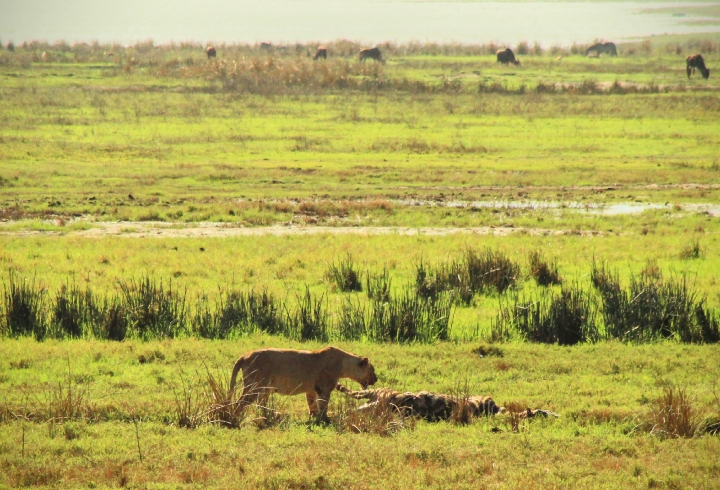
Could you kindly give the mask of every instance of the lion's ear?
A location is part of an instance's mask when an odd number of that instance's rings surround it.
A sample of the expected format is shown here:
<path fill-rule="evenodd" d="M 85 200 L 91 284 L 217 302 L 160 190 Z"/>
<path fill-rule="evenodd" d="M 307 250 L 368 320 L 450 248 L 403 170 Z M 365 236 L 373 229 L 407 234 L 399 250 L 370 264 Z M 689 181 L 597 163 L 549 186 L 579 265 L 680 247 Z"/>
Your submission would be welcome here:
<path fill-rule="evenodd" d="M 360 367 L 365 367 L 368 365 L 369 361 L 370 360 L 366 357 L 362 359 L 359 364 Z"/>

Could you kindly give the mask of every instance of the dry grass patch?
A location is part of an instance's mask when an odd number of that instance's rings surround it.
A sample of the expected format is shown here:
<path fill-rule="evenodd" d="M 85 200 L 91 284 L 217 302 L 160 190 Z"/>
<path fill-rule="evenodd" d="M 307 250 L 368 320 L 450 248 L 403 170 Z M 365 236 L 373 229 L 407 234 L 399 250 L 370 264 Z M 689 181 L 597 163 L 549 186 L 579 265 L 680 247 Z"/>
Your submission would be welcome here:
<path fill-rule="evenodd" d="M 720 427 L 720 402 L 716 393 L 714 403 L 702 405 L 688 393 L 686 389 L 672 385 L 663 387 L 663 394 L 652 403 L 646 413 L 642 415 L 641 422 L 638 427 L 643 430 L 664 438 L 691 438 L 706 433 L 718 434 Z"/>

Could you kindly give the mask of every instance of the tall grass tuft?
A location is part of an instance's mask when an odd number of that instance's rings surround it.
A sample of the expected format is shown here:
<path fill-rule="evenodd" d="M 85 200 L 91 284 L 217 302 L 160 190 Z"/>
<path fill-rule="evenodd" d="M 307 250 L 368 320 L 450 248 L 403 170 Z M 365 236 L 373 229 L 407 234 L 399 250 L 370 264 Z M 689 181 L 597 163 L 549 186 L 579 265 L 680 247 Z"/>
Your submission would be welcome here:
<path fill-rule="evenodd" d="M 530 253 L 528 258 L 530 274 L 538 285 L 543 286 L 559 285 L 562 281 L 558 271 L 557 260 L 548 263 L 543 254 L 539 251 L 535 250 Z"/>
<path fill-rule="evenodd" d="M 4 284 L 4 292 L 3 327 L 8 334 L 13 337 L 24 336 L 32 336 L 37 340 L 43 340 L 47 334 L 48 328 L 46 318 L 46 290 L 34 280 L 20 279 L 11 271 L 8 278 L 8 282 Z"/>
<path fill-rule="evenodd" d="M 90 393 L 89 384 L 84 383 L 74 376 L 71 369 L 70 361 L 68 358 L 68 368 L 64 379 L 56 383 L 50 384 L 45 393 L 45 418 L 54 422 L 62 422 L 75 419 L 92 419 L 96 411 L 90 400 Z"/>
<path fill-rule="evenodd" d="M 516 334 L 529 341 L 545 343 L 556 343 L 560 345 L 574 345 L 581 342 L 595 341 L 599 338 L 592 300 L 588 292 L 576 286 L 563 288 L 559 293 L 547 292 L 542 293 L 539 298 L 529 301 L 516 296 L 512 300 L 512 304 L 501 304 L 497 319 L 492 323 L 491 334 L 492 339 L 506 340 Z"/>
<path fill-rule="evenodd" d="M 706 428 L 708 416 L 707 411 L 696 407 L 685 389 L 673 385 L 664 387 L 662 395 L 656 399 L 647 412 L 645 421 L 642 425 L 651 433 L 664 438 L 690 438 L 701 433 Z"/>
<path fill-rule="evenodd" d="M 313 296 L 309 289 L 306 285 L 305 293 L 301 296 L 297 296 L 297 305 L 295 311 L 287 313 L 287 330 L 292 336 L 301 340 L 308 340 L 327 341 L 329 334 L 329 322 L 327 309 L 324 294 L 318 298 Z"/>
<path fill-rule="evenodd" d="M 408 290 L 398 297 L 393 298 L 387 302 L 372 302 L 369 314 L 368 334 L 371 339 L 377 341 L 410 342 L 416 341 L 423 342 L 431 342 L 449 339 L 449 327 L 452 315 L 453 302 L 450 296 L 444 293 L 433 299 L 427 299 L 419 296 Z"/>
<path fill-rule="evenodd" d="M 193 385 L 193 381 L 188 381 L 182 373 L 180 373 L 180 389 L 173 388 L 173 392 L 175 400 L 174 423 L 177 427 L 186 428 L 196 428 L 203 423 L 203 407 L 204 403 L 203 396 L 203 391 L 198 387 Z"/>
<path fill-rule="evenodd" d="M 598 265 L 594 262 L 591 277 L 594 286 L 599 293 L 602 301 L 601 311 L 604 319 L 606 336 L 622 340 L 640 342 L 662 339 L 674 338 L 682 342 L 717 342 L 720 337 L 719 323 L 714 313 L 705 307 L 706 298 L 700 296 L 689 288 L 686 277 L 679 280 L 664 280 L 661 275 L 642 274 L 638 277 L 631 277 L 629 289 L 623 289 L 620 284 L 618 272 L 609 271 L 605 264 Z"/>
<path fill-rule="evenodd" d="M 119 296 L 115 296 L 111 298 L 106 297 L 100 310 L 101 314 L 101 321 L 95 324 L 93 333 L 96 338 L 118 341 L 122 341 L 127 337 L 128 331 L 128 318 L 127 313 Z"/>
<path fill-rule="evenodd" d="M 127 310 L 129 328 L 139 337 L 144 339 L 155 338 L 153 339 L 174 338 L 185 329 L 187 312 L 184 292 L 173 290 L 171 281 L 165 288 L 162 280 L 158 281 L 153 278 L 146 276 L 138 281 L 120 282 L 119 286 L 124 302 L 123 307 Z"/>
<path fill-rule="evenodd" d="M 333 262 L 328 268 L 325 274 L 326 278 L 341 291 L 346 292 L 362 291 L 361 273 L 356 268 L 351 254 L 347 254 L 346 257 L 340 260 L 338 266 Z"/>
<path fill-rule="evenodd" d="M 357 299 L 350 297 L 345 297 L 337 313 L 336 322 L 336 329 L 338 337 L 342 340 L 359 340 L 367 334 L 368 323 L 366 306 Z"/>
<path fill-rule="evenodd" d="M 439 293 L 446 291 L 451 291 L 454 297 L 465 304 L 470 304 L 475 294 L 492 292 L 503 293 L 509 288 L 515 285 L 521 269 L 518 264 L 514 262 L 501 252 L 487 248 L 480 252 L 467 248 L 461 257 L 445 264 L 440 265 L 437 269 L 433 270 L 421 262 L 416 268 L 416 290 L 418 295 L 425 298 L 436 298 Z"/>
<path fill-rule="evenodd" d="M 213 373 L 207 365 L 205 365 L 206 373 L 206 381 L 204 387 L 204 396 L 208 404 L 206 411 L 206 417 L 209 423 L 219 425 L 226 428 L 240 428 L 245 418 L 246 412 L 239 401 L 232 399 L 229 389 L 229 380 L 227 374 Z"/>
<path fill-rule="evenodd" d="M 695 240 L 690 244 L 683 248 L 680 253 L 680 259 L 687 260 L 698 259 L 702 257 L 704 253 L 704 251 L 700 244 L 699 240 Z"/>
<path fill-rule="evenodd" d="M 369 299 L 381 302 L 385 302 L 390 300 L 391 288 L 391 279 L 386 265 L 380 273 L 366 273 L 366 285 L 365 290 Z"/>
<path fill-rule="evenodd" d="M 73 338 L 78 338 L 97 331 L 97 326 L 103 323 L 102 306 L 96 303 L 96 297 L 90 289 L 82 291 L 74 284 L 64 284 L 56 294 L 52 315 L 56 330 L 56 335 L 60 337 L 65 336 Z"/>

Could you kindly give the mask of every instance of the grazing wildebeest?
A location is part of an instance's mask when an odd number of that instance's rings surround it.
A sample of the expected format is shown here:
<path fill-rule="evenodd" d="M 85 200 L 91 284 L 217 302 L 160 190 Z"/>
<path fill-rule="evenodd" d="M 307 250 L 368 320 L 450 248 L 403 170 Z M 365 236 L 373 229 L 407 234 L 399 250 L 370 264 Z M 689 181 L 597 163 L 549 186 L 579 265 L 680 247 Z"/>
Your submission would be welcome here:
<path fill-rule="evenodd" d="M 261 42 L 260 45 L 260 49 L 263 50 L 269 50 L 272 48 L 272 44 L 269 42 Z"/>
<path fill-rule="evenodd" d="M 688 78 L 690 78 L 691 74 L 694 73 L 696 68 L 701 72 L 702 76 L 706 79 L 708 79 L 710 75 L 710 70 L 705 66 L 703 58 L 700 54 L 695 54 L 687 57 L 686 62 L 686 69 Z"/>
<path fill-rule="evenodd" d="M 6 46 L 7 51 L 12 52 L 14 52 L 15 48 L 14 43 L 11 41 L 9 41 Z"/>
<path fill-rule="evenodd" d="M 376 47 L 374 48 L 368 48 L 362 49 L 359 53 L 359 61 L 363 62 L 369 58 L 384 63 L 380 50 Z"/>
<path fill-rule="evenodd" d="M 497 51 L 496 55 L 498 63 L 507 64 L 505 65 L 512 63 L 516 65 L 520 65 L 520 61 L 516 59 L 514 53 L 510 48 L 505 48 L 507 49 Z"/>
<path fill-rule="evenodd" d="M 212 46 L 210 46 L 206 48 L 206 54 L 208 59 L 213 58 L 215 58 L 217 54 L 216 51 L 216 49 Z"/>
<path fill-rule="evenodd" d="M 327 59 L 327 49 L 323 46 L 319 46 L 317 49 L 316 53 L 313 58 L 313 60 L 317 60 L 319 58 Z"/>
<path fill-rule="evenodd" d="M 610 41 L 606 43 L 598 43 L 593 45 L 586 49 L 585 55 L 590 57 L 590 54 L 594 52 L 599 56 L 602 54 L 608 54 L 612 56 L 617 56 L 617 52 L 616 45 Z"/>

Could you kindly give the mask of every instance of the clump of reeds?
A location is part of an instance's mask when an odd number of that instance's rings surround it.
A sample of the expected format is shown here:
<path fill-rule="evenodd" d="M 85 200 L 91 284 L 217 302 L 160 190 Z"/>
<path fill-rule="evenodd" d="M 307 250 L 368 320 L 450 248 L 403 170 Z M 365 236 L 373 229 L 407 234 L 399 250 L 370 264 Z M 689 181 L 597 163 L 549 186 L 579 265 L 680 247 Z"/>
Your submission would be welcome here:
<path fill-rule="evenodd" d="M 312 340 L 327 341 L 329 333 L 329 321 L 325 296 L 321 295 L 319 298 L 311 293 L 309 287 L 306 286 L 305 292 L 302 296 L 297 296 L 297 302 L 296 309 L 292 312 L 288 312 L 286 321 L 287 325 L 287 329 L 291 336 L 298 338 L 300 340 Z"/>
<path fill-rule="evenodd" d="M 370 272 L 366 273 L 365 291 L 369 299 L 381 302 L 385 302 L 390 300 L 391 288 L 391 279 L 387 267 L 383 267 L 382 271 L 378 273 L 372 273 Z"/>
<path fill-rule="evenodd" d="M 592 300 L 588 292 L 576 286 L 562 288 L 559 293 L 545 292 L 538 297 L 530 300 L 516 296 L 508 303 L 501 304 L 498 316 L 493 322 L 491 328 L 491 338 L 506 340 L 514 334 L 532 342 L 555 343 L 562 345 L 573 345 L 581 342 L 596 341 L 599 336 L 596 324 Z"/>
<path fill-rule="evenodd" d="M 11 270 L 8 278 L 8 282 L 4 284 L 4 290 L 3 329 L 12 337 L 32 335 L 36 340 L 43 340 L 47 334 L 46 313 L 46 289 L 38 284 L 35 280 L 21 279 Z"/>
<path fill-rule="evenodd" d="M 385 302 L 374 301 L 370 303 L 369 322 L 367 329 L 369 338 L 379 341 L 407 342 L 411 341 L 430 342 L 449 339 L 449 327 L 452 314 L 452 300 L 449 295 L 444 294 L 432 299 L 420 297 L 412 291 L 405 291 L 404 293 Z"/>
<path fill-rule="evenodd" d="M 97 305 L 95 296 L 90 289 L 82 291 L 74 284 L 66 284 L 61 287 L 56 296 L 52 314 L 53 320 L 58 336 L 66 336 L 76 338 L 89 334 L 97 326 L 103 323 L 101 307 Z"/>
<path fill-rule="evenodd" d="M 520 266 L 501 252 L 487 248 L 479 252 L 468 247 L 461 257 L 432 269 L 421 261 L 416 268 L 416 279 L 415 283 L 417 294 L 425 298 L 436 298 L 440 292 L 451 291 L 455 297 L 465 304 L 470 304 L 475 294 L 492 292 L 503 293 L 509 288 L 515 285 L 520 272 Z"/>
<path fill-rule="evenodd" d="M 326 270 L 325 277 L 342 292 L 357 292 L 362 291 L 362 287 L 361 274 L 357 268 L 353 261 L 352 255 L 348 253 L 345 257 L 340 260 L 337 266 L 334 261 Z"/>
<path fill-rule="evenodd" d="M 542 286 L 559 285 L 562 281 L 558 271 L 557 260 L 555 260 L 548 262 L 540 251 L 535 250 L 530 253 L 528 258 L 530 274 L 535 280 L 538 285 Z"/>
<path fill-rule="evenodd" d="M 158 339 L 175 337 L 185 328 L 187 312 L 185 298 L 185 292 L 180 292 L 172 288 L 172 281 L 166 287 L 163 282 L 147 276 L 137 281 L 120 282 L 119 286 L 124 302 L 123 306 L 127 313 L 129 327 L 138 337 L 146 339 L 153 338 Z"/>
<path fill-rule="evenodd" d="M 638 277 L 632 276 L 628 290 L 621 287 L 617 272 L 610 271 L 605 264 L 599 265 L 594 262 L 591 274 L 592 283 L 601 296 L 601 310 L 605 325 L 606 337 L 632 341 L 649 341 L 660 338 L 675 338 L 683 342 L 717 342 L 720 337 L 719 323 L 716 315 L 705 306 L 706 298 L 691 290 L 686 279 L 678 280 L 664 280 L 660 273 L 642 274 Z"/>
<path fill-rule="evenodd" d="M 354 299 L 351 297 L 346 297 L 343 301 L 337 314 L 337 334 L 341 340 L 358 340 L 367 335 L 368 322 L 367 315 L 367 307 L 358 299 Z"/>

